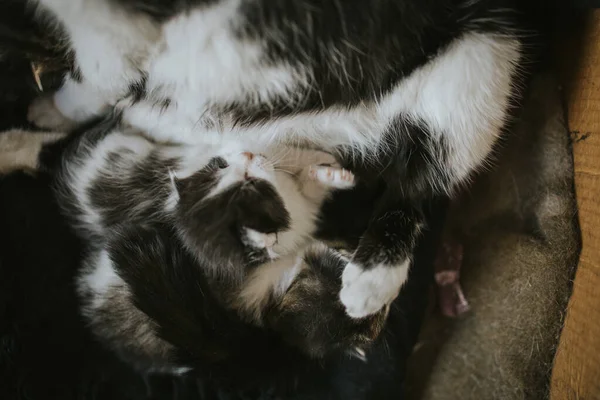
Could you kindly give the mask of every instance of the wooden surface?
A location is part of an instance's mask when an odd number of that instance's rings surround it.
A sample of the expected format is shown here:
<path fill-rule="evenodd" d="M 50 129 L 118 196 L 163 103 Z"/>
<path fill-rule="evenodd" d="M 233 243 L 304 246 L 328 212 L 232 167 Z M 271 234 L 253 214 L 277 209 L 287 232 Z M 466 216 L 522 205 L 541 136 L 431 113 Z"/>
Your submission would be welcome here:
<path fill-rule="evenodd" d="M 590 17 L 585 29 L 583 44 L 578 61 L 571 58 L 573 49 L 565 49 L 561 53 L 563 59 L 559 61 L 562 65 L 572 69 L 565 83 L 565 94 L 567 102 L 569 126 L 574 142 L 574 153 L 576 192 L 579 205 L 579 217 L 581 226 L 583 247 L 566 318 L 565 326 L 561 337 L 552 378 L 552 400 L 573 399 L 600 399 L 600 11 L 596 11 Z"/>

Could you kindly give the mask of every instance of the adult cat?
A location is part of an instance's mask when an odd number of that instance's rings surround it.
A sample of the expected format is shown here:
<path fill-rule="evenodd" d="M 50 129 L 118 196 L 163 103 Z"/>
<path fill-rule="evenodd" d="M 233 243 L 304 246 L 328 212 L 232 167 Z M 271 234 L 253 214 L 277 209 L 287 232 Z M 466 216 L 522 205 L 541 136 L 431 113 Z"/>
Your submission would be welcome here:
<path fill-rule="evenodd" d="M 256 0 L 37 0 L 42 14 L 52 16 L 62 27 L 76 57 L 72 72 L 56 95 L 38 100 L 30 109 L 30 119 L 44 127 L 72 125 L 115 105 L 123 110 L 123 122 L 149 133 L 155 140 L 185 143 L 222 135 L 250 137 L 259 145 L 280 141 L 311 146 L 337 153 L 344 165 L 360 176 L 381 175 L 388 186 L 344 274 L 340 298 L 350 316 L 359 318 L 375 313 L 396 297 L 407 276 L 412 253 L 423 222 L 421 203 L 437 194 L 451 192 L 485 162 L 505 123 L 518 70 L 524 55 L 517 2 L 509 0 L 330 0 L 278 1 Z"/>

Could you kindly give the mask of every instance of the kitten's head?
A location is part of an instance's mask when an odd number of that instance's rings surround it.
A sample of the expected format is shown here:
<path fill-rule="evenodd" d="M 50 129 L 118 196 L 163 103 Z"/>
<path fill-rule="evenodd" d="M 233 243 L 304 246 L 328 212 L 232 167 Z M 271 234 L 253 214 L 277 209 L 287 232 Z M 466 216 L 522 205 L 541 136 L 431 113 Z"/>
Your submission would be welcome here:
<path fill-rule="evenodd" d="M 283 183 L 295 179 L 287 174 L 276 171 L 273 164 L 266 156 L 246 151 L 222 151 L 212 156 L 204 166 L 183 179 L 174 178 L 178 198 L 175 215 L 177 228 L 186 246 L 200 258 L 207 261 L 218 269 L 219 273 L 237 272 L 235 266 L 257 264 L 262 263 L 272 258 L 271 248 L 274 243 L 277 233 L 290 229 L 290 216 L 281 194 Z"/>

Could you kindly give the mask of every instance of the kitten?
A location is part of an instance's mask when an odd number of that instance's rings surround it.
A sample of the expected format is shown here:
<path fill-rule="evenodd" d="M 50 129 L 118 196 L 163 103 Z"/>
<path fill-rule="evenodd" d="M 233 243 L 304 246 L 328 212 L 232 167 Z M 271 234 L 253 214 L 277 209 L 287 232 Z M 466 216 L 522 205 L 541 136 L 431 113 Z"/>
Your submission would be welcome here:
<path fill-rule="evenodd" d="M 226 338 L 215 339 L 210 334 L 219 323 L 237 325 L 231 311 L 248 323 L 265 329 L 310 357 L 322 358 L 341 351 L 360 357 L 383 329 L 388 310 L 361 320 L 349 319 L 337 298 L 341 273 L 348 260 L 339 253 L 315 240 L 321 206 L 337 190 L 354 188 L 353 174 L 328 164 L 335 161 L 330 155 L 310 150 L 279 149 L 268 157 L 250 154 L 244 145 L 225 144 L 190 147 L 166 146 L 151 142 L 135 132 L 124 132 L 110 118 L 82 134 L 65 137 L 66 147 L 55 174 L 54 188 L 64 212 L 75 222 L 74 226 L 87 240 L 89 248 L 77 282 L 83 313 L 97 336 L 124 359 L 144 371 L 186 372 L 190 368 L 213 368 L 215 352 L 236 355 L 236 347 Z M 17 169 L 21 165 L 13 155 L 28 149 L 32 155 L 51 140 L 45 135 L 22 131 L 2 133 L 10 148 L 4 148 L 0 156 Z"/>
<path fill-rule="evenodd" d="M 100 248 L 87 263 L 86 273 L 80 279 L 81 290 L 88 296 L 105 296 L 114 282 L 97 278 L 111 273 L 106 265 L 107 246 L 120 240 L 119 232 L 124 226 L 143 227 L 160 223 L 173 228 L 182 244 L 196 259 L 220 300 L 240 312 L 241 316 L 252 322 L 261 323 L 263 312 L 268 302 L 277 302 L 305 267 L 304 252 L 315 240 L 322 205 L 335 190 L 351 189 L 354 185 L 354 174 L 336 166 L 332 156 L 322 152 L 282 147 L 262 149 L 266 155 L 256 153 L 251 144 L 226 142 L 189 146 L 169 146 L 154 143 L 139 133 L 115 126 L 106 129 L 86 132 L 71 144 L 62 160 L 57 187 L 66 215 L 71 217 L 79 231 Z M 95 302 L 91 301 L 86 312 L 93 315 Z"/>
<path fill-rule="evenodd" d="M 44 145 L 33 174 L 13 174 L 2 177 L 4 236 L 0 257 L 5 266 L 7 302 L 6 316 L 9 342 L 1 367 L 18 378 L 2 386 L 3 393 L 39 393 L 38 398 L 46 398 L 48 393 L 59 393 L 66 398 L 94 395 L 99 398 L 154 398 L 160 394 L 146 392 L 139 370 L 147 372 L 148 368 L 181 373 L 192 367 L 194 372 L 173 378 L 180 390 L 186 382 L 201 399 L 217 397 L 212 391 L 218 388 L 224 398 L 357 399 L 398 399 L 401 394 L 406 360 L 416 339 L 427 297 L 423 295 L 432 278 L 431 268 L 435 235 L 430 234 L 419 244 L 418 269 L 413 270 L 407 286 L 390 311 L 389 319 L 383 314 L 360 320 L 349 319 L 337 297 L 341 284 L 340 276 L 346 261 L 332 250 L 322 246 L 308 248 L 303 261 L 306 265 L 294 280 L 281 301 L 265 309 L 262 328 L 245 323 L 215 298 L 198 262 L 183 246 L 173 228 L 159 223 L 116 228 L 117 235 L 105 248 L 114 267 L 106 269 L 91 281 L 111 283 L 108 292 L 95 298 L 100 304 L 90 329 L 85 329 L 80 314 L 82 297 L 75 296 L 74 277 L 83 275 L 82 256 L 91 259 L 98 248 L 84 248 L 60 214 L 50 183 L 59 178 L 54 171 L 63 167 L 64 152 L 77 150 L 80 137 L 75 133 L 58 142 Z M 317 235 L 349 243 L 348 248 L 353 248 L 368 222 L 372 202 L 378 197 L 380 190 L 365 190 L 358 180 L 355 188 L 334 191 L 325 205 Z M 20 132 L 19 145 L 37 149 L 49 138 L 30 132 Z M 105 344 L 138 368 L 137 374 L 104 351 Z M 115 128 L 112 120 L 85 129 L 86 133 L 98 134 Z M 357 346 L 365 349 L 364 353 L 346 353 Z M 67 364 L 57 369 L 56 359 L 66 360 Z M 435 217 L 430 221 L 439 225 L 443 218 Z M 0 159 L 10 150 L 2 147 Z M 89 337 L 95 331 L 102 341 Z M 187 389 L 178 396 L 192 396 Z M 251 391 L 234 394 L 245 387 Z M 151 382 L 162 378 L 149 376 Z"/>
<path fill-rule="evenodd" d="M 174 1 L 162 0 L 37 0 L 42 15 L 52 17 L 63 30 L 76 56 L 72 72 L 58 92 L 31 104 L 30 119 L 43 126 L 71 125 L 116 105 L 123 112 L 123 123 L 149 133 L 159 142 L 194 143 L 213 136 L 250 139 L 260 147 L 278 142 L 303 143 L 340 155 L 348 168 L 363 178 L 381 177 L 388 187 L 376 206 L 372 219 L 344 273 L 340 298 L 350 316 L 358 318 L 375 313 L 395 298 L 406 279 L 415 244 L 424 224 L 421 204 L 437 195 L 449 194 L 485 163 L 507 119 L 527 46 L 519 11 L 520 3 L 512 0 L 443 0 L 321 1 L 211 0 Z"/>

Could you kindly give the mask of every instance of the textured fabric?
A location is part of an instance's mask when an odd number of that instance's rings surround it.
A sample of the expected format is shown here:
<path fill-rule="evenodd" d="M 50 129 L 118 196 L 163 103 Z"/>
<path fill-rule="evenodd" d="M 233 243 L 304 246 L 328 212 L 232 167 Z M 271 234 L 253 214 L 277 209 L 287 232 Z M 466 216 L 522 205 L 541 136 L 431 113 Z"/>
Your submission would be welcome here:
<path fill-rule="evenodd" d="M 461 274 L 463 287 L 472 309 L 461 318 L 448 321 L 435 312 L 429 318 L 409 369 L 412 397 L 430 400 L 455 399 L 541 399 L 547 397 L 552 364 L 580 248 L 578 223 L 573 184 L 573 166 L 571 146 L 557 81 L 549 73 L 535 77 L 524 108 L 507 138 L 498 148 L 493 166 L 476 178 L 471 187 L 457 201 L 450 212 L 445 236 L 464 244 L 464 256 Z"/>

